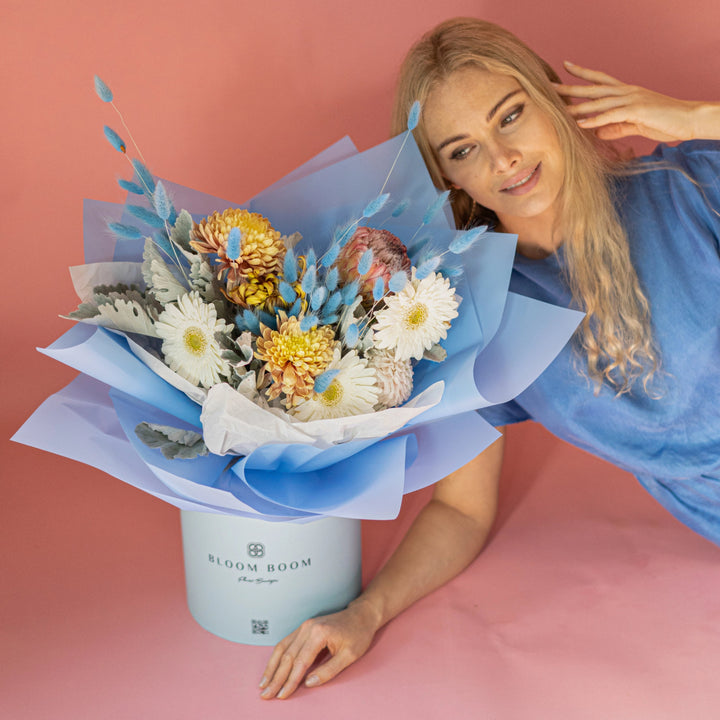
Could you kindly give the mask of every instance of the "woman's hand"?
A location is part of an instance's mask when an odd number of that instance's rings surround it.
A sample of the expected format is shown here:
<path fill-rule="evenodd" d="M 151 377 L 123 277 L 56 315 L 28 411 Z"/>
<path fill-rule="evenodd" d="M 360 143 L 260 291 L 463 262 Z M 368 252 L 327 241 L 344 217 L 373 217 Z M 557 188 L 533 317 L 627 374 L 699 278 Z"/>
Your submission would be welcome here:
<path fill-rule="evenodd" d="M 265 670 L 260 686 L 263 690 L 260 696 L 265 699 L 289 697 L 303 680 L 319 654 L 327 649 L 331 657 L 316 668 L 305 681 L 305 686 L 312 687 L 326 683 L 363 655 L 369 647 L 378 628 L 377 617 L 370 605 L 360 598 L 341 612 L 308 620 L 292 633 L 277 644 Z"/>
<path fill-rule="evenodd" d="M 582 129 L 593 129 L 599 139 L 612 140 L 633 135 L 638 135 L 660 142 L 669 142 L 699 138 L 716 138 L 720 133 L 719 104 L 679 100 L 636 86 L 626 84 L 602 72 L 588 69 L 566 62 L 565 67 L 569 73 L 590 83 L 586 85 L 555 84 L 555 88 L 562 97 L 581 99 L 579 103 L 567 106 L 569 111 Z"/>

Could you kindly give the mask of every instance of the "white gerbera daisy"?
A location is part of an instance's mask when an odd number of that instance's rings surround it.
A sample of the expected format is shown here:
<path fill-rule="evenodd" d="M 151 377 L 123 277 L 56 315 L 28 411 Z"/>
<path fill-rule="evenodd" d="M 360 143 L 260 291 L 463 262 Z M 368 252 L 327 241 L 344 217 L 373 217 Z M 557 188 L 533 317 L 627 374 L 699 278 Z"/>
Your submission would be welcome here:
<path fill-rule="evenodd" d="M 379 391 L 375 382 L 375 371 L 369 367 L 366 359 L 359 357 L 353 349 L 342 357 L 339 349 L 335 349 L 333 359 L 327 370 L 340 370 L 326 390 L 321 393 L 315 393 L 309 398 L 298 404 L 291 412 L 298 420 L 305 421 L 352 416 L 371 412 L 378 399 Z"/>
<path fill-rule="evenodd" d="M 403 290 L 385 297 L 385 307 L 376 314 L 374 342 L 376 348 L 394 350 L 398 360 L 421 359 L 425 351 L 446 337 L 452 319 L 457 316 L 458 299 L 448 279 L 439 274 L 433 273 L 421 280 L 416 279 L 414 267 L 412 277 Z"/>
<path fill-rule="evenodd" d="M 215 337 L 217 333 L 228 333 L 232 329 L 222 319 L 218 319 L 215 307 L 204 303 L 196 291 L 179 298 L 176 303 L 166 305 L 155 324 L 158 336 L 163 338 L 162 351 L 166 362 L 171 369 L 194 384 L 209 388 L 218 383 L 231 374 L 231 366 L 221 355 L 222 349 Z"/>
<path fill-rule="evenodd" d="M 405 402 L 411 396 L 413 385 L 413 369 L 410 360 L 398 360 L 394 351 L 373 349 L 368 352 L 367 356 L 369 363 L 369 367 L 374 368 L 376 372 L 376 383 L 379 389 L 379 394 L 376 409 L 395 407 Z"/>

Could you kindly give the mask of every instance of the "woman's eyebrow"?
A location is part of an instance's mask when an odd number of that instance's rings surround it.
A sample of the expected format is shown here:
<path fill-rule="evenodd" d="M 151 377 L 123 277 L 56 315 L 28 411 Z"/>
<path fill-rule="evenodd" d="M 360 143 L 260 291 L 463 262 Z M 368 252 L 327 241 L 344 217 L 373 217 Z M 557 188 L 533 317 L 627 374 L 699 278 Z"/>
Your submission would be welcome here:
<path fill-rule="evenodd" d="M 507 94 L 497 102 L 489 112 L 485 121 L 489 123 L 501 107 L 511 98 L 517 94 L 523 92 L 522 89 L 519 88 L 512 91 Z M 469 136 L 465 134 L 461 134 L 446 139 L 437 146 L 436 152 L 440 152 L 446 146 L 458 141 L 466 139 Z"/>
<path fill-rule="evenodd" d="M 486 121 L 489 123 L 500 108 L 505 102 L 518 93 L 523 91 L 519 88 L 513 91 L 512 91 L 506 95 L 491 109 L 486 118 Z"/>

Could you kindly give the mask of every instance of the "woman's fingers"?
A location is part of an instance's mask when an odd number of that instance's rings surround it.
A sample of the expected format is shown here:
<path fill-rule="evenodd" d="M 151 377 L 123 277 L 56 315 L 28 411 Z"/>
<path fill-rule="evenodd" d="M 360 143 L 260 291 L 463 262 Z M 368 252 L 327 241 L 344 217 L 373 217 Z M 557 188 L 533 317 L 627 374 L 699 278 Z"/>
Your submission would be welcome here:
<path fill-rule="evenodd" d="M 290 696 L 300 683 L 320 652 L 326 647 L 326 639 L 319 634 L 311 630 L 310 621 L 308 621 L 275 647 L 260 685 L 264 689 L 260 696 L 265 699 L 276 697 L 283 699 Z"/>
<path fill-rule="evenodd" d="M 351 664 L 357 660 L 357 656 L 347 649 L 343 649 L 320 666 L 307 678 L 306 685 L 313 687 L 326 683 L 332 679 Z"/>
<path fill-rule="evenodd" d="M 308 671 L 315 661 L 317 657 L 328 645 L 327 639 L 320 633 L 311 631 L 305 639 L 304 644 L 296 652 L 289 674 L 276 696 L 280 699 L 284 699 L 290 696 L 297 688 L 304 679 Z"/>
<path fill-rule="evenodd" d="M 561 96 L 573 98 L 586 98 L 588 99 L 601 98 L 609 96 L 621 96 L 626 94 L 631 86 L 623 85 L 571 85 L 559 83 L 553 83 L 555 89 Z"/>
<path fill-rule="evenodd" d="M 592 100 L 571 105 L 567 108 L 569 113 L 574 116 L 591 115 L 605 112 L 628 105 L 627 99 L 623 97 L 603 97 L 596 100 Z"/>
<path fill-rule="evenodd" d="M 583 67 L 575 64 L 569 61 L 564 61 L 564 68 L 572 75 L 596 84 L 617 85 L 623 85 L 623 82 L 603 72 Z"/>
<path fill-rule="evenodd" d="M 283 657 L 297 635 L 301 631 L 298 629 L 292 633 L 278 643 L 273 650 L 264 672 L 260 684 L 260 688 L 267 688 L 273 679 L 277 671 Z"/>

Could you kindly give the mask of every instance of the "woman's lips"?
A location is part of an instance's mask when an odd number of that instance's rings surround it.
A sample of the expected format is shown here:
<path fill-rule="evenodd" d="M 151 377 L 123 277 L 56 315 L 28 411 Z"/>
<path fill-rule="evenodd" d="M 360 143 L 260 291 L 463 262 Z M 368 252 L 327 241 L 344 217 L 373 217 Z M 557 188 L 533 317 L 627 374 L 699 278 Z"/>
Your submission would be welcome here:
<path fill-rule="evenodd" d="M 535 168 L 530 170 L 529 172 L 525 171 L 512 178 L 501 188 L 501 192 L 513 195 L 521 195 L 526 193 L 535 187 L 539 179 L 541 171 L 541 162 Z"/>

